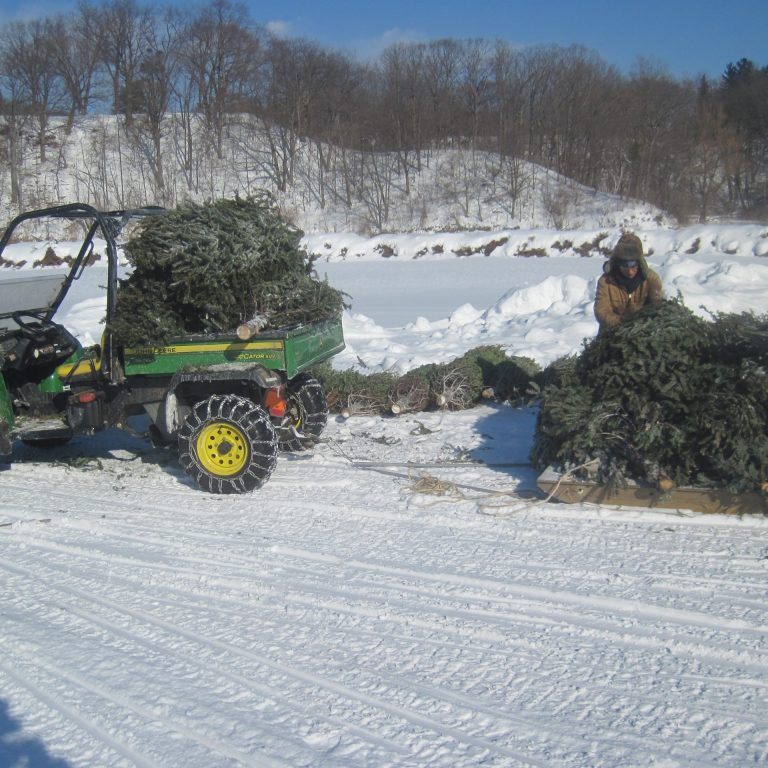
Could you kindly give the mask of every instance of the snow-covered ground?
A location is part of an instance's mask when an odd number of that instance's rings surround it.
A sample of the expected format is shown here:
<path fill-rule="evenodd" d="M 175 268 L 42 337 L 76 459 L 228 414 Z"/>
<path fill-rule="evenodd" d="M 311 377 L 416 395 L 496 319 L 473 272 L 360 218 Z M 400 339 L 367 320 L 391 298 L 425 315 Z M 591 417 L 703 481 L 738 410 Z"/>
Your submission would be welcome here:
<path fill-rule="evenodd" d="M 0 564 L 5 592 L 0 614 L 0 765 L 19 766 L 446 766 L 754 766 L 768 764 L 768 609 L 768 519 L 548 503 L 535 496 L 535 476 L 527 463 L 536 411 L 495 404 L 457 413 L 429 412 L 397 417 L 332 417 L 322 442 L 310 453 L 280 457 L 276 471 L 261 492 L 235 498 L 206 495 L 192 487 L 173 456 L 125 433 L 110 431 L 43 455 L 22 446 L 0 474 Z M 597 330 L 590 309 L 602 260 L 564 253 L 550 258 L 519 258 L 508 252 L 455 258 L 444 240 L 443 253 L 414 259 L 412 236 L 391 237 L 397 247 L 388 259 L 363 240 L 341 255 L 329 235 L 318 270 L 351 295 L 353 306 L 343 317 L 348 348 L 334 363 L 341 369 L 362 362 L 372 370 L 450 359 L 479 344 L 496 344 L 544 363 L 577 350 Z M 700 230 L 649 230 L 642 235 L 668 294 L 680 293 L 695 311 L 768 311 L 768 228 L 758 225 Z M 87 342 L 98 337 L 102 310 L 98 267 L 91 269 L 59 316 Z"/>

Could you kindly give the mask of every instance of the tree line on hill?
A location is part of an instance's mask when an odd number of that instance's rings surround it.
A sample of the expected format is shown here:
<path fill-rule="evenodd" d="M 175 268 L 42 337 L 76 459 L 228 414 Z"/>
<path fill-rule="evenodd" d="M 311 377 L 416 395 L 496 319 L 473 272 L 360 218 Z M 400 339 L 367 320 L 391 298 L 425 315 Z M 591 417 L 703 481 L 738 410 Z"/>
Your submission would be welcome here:
<path fill-rule="evenodd" d="M 220 0 L 192 9 L 144 5 L 134 0 L 80 0 L 75 12 L 0 26 L 0 174 L 4 166 L 11 207 L 25 207 L 25 160 L 32 147 L 41 168 L 55 160 L 56 138 L 50 133 L 53 117 L 63 117 L 67 134 L 80 116 L 112 114 L 119 117 L 119 139 L 134 148 L 138 161 L 150 168 L 146 184 L 154 202 L 172 204 L 179 196 L 168 178 L 180 174 L 192 196 L 205 190 L 206 158 L 225 161 L 233 134 L 240 162 L 252 162 L 261 183 L 279 194 L 296 184 L 299 152 L 312 152 L 315 169 L 311 193 L 322 208 L 327 196 L 350 203 L 358 195 L 367 194 L 374 229 L 386 223 L 388 194 L 395 174 L 408 196 L 411 181 L 436 150 L 460 148 L 495 159 L 484 171 L 494 182 L 500 177 L 513 200 L 527 182 L 520 161 L 531 161 L 591 188 L 625 197 L 640 198 L 682 217 L 706 218 L 724 213 L 756 217 L 768 211 L 768 68 L 745 59 L 726 65 L 721 79 L 679 79 L 642 60 L 627 76 L 583 46 L 516 48 L 502 40 L 468 39 L 393 44 L 374 60 L 363 62 L 305 39 L 278 38 L 254 21 L 240 3 Z M 127 204 L 119 181 L 104 173 L 86 185 L 93 202 L 113 207 Z M 99 157 L 83 158 L 81 174 L 94 174 Z M 551 199 L 553 211 L 567 202 Z M 258 134 L 259 144 L 247 141 L 250 134 Z"/>

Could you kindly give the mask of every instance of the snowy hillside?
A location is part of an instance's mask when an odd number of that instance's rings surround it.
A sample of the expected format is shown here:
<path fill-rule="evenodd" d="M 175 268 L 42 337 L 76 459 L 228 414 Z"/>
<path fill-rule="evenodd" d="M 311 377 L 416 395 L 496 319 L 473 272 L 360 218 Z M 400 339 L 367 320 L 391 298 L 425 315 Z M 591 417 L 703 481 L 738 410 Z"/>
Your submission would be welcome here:
<path fill-rule="evenodd" d="M 52 118 L 49 128 L 50 144 L 45 161 L 41 161 L 32 137 L 26 142 L 20 175 L 24 209 L 68 202 L 85 202 L 108 209 L 160 204 L 170 207 L 185 199 L 197 200 L 244 195 L 264 187 L 274 193 L 288 218 L 306 233 L 347 232 L 492 230 L 522 227 L 597 228 L 668 226 L 675 221 L 653 206 L 589 190 L 540 166 L 517 159 L 464 150 L 438 150 L 423 154 L 412 170 L 407 184 L 395 155 L 362 155 L 347 151 L 334 175 L 319 165 L 317 146 L 299 141 L 291 158 L 279 158 L 292 169 L 289 185 L 278 181 L 275 155 L 271 152 L 266 127 L 249 118 L 230 126 L 221 159 L 201 142 L 195 153 L 193 169 L 176 164 L 179 138 L 174 116 L 167 118 L 159 159 L 150 144 L 135 132 L 127 132 L 116 116 L 92 116 L 80 118 L 68 135 L 63 118 Z M 19 210 L 10 206 L 8 168 L 2 165 L 0 173 L 0 220 L 6 221 Z M 355 178 L 345 175 L 345 168 L 357 169 Z M 376 179 L 366 164 L 376 162 Z"/>

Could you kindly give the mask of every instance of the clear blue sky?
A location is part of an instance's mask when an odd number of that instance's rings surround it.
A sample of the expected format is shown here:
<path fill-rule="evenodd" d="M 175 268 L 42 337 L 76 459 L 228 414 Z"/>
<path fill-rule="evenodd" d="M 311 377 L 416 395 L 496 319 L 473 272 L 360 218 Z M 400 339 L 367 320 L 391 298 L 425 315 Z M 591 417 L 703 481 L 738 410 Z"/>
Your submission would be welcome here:
<path fill-rule="evenodd" d="M 243 0 L 253 20 L 287 36 L 307 38 L 329 48 L 344 50 L 360 57 L 375 57 L 387 44 L 400 41 L 426 41 L 441 38 L 501 38 L 514 45 L 525 46 L 541 44 L 582 45 L 597 52 L 607 62 L 627 73 L 640 56 L 661 65 L 677 78 L 702 74 L 719 78 L 727 64 L 746 56 L 760 66 L 768 65 L 768 0 L 646 0 L 631 2 L 595 0 L 373 0 Z M 77 0 L 0 0 L 0 22 L 63 12 L 75 6 Z M 173 4 L 195 6 L 195 0 L 171 0 Z"/>

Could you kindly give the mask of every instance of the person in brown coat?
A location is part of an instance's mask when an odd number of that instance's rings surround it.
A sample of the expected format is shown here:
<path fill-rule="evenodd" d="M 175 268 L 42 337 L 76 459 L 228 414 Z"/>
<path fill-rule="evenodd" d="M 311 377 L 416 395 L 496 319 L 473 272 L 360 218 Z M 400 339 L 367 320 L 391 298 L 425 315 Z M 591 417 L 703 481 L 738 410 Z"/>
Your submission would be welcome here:
<path fill-rule="evenodd" d="M 649 268 L 645 259 L 641 240 L 634 233 L 625 233 L 620 237 L 609 259 L 603 266 L 603 275 L 598 279 L 594 309 L 594 314 L 600 325 L 600 330 L 617 325 L 623 318 L 633 315 L 647 305 L 656 306 L 663 300 L 663 292 L 661 280 L 658 274 Z"/>

